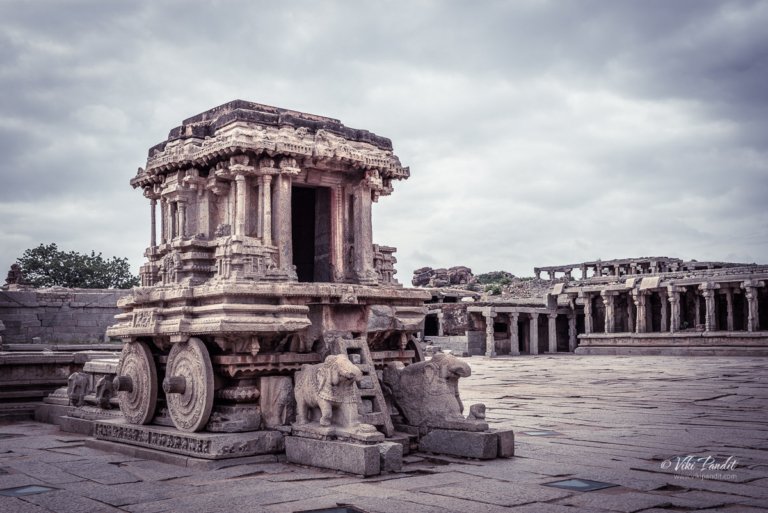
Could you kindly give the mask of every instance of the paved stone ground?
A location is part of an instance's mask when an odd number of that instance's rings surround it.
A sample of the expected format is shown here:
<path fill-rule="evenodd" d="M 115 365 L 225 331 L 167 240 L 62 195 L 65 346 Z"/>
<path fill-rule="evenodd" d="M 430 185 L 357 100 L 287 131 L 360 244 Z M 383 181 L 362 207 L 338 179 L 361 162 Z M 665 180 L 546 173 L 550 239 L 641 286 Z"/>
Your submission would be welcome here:
<path fill-rule="evenodd" d="M 768 373 L 764 359 L 741 358 L 561 355 L 493 359 L 472 358 L 473 376 L 461 381 L 465 403 L 486 402 L 491 424 L 517 429 L 517 456 L 513 459 L 484 462 L 410 455 L 402 473 L 365 479 L 325 471 L 296 467 L 275 461 L 203 471 L 103 452 L 85 446 L 83 437 L 59 432 L 52 426 L 30 422 L 0 425 L 0 489 L 33 484 L 52 487 L 57 490 L 18 498 L 0 496 L 0 511 L 13 513 L 56 512 L 282 512 L 310 510 L 348 504 L 370 512 L 494 512 L 571 513 L 608 511 L 658 513 L 676 511 L 768 512 Z M 573 477 L 609 482 L 620 486 L 589 492 L 564 491 L 542 484 Z M 703 471 L 698 460 L 692 470 L 675 469 L 676 458 L 688 455 L 736 460 L 735 468 Z M 538 430 L 557 431 L 557 437 L 525 435 Z"/>

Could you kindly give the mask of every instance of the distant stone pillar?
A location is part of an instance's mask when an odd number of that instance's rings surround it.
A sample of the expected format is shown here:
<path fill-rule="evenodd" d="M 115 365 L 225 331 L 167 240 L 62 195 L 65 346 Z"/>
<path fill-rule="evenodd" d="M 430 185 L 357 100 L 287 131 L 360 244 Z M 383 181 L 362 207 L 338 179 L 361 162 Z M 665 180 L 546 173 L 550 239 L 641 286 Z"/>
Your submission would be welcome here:
<path fill-rule="evenodd" d="M 569 351 L 572 352 L 575 350 L 577 341 L 576 316 L 575 312 L 568 315 L 569 331 Z"/>
<path fill-rule="evenodd" d="M 151 234 L 150 247 L 153 248 L 157 245 L 156 232 L 156 203 L 158 202 L 153 197 L 150 201 L 151 209 Z"/>
<path fill-rule="evenodd" d="M 564 275 L 565 279 L 569 281 L 572 280 L 572 269 L 567 269 L 564 271 Z"/>
<path fill-rule="evenodd" d="M 747 300 L 747 331 L 752 332 L 759 330 L 758 301 L 757 287 L 763 284 L 763 282 L 757 282 L 749 280 L 742 283 L 741 287 L 745 292 L 745 296 Z"/>
<path fill-rule="evenodd" d="M 340 282 L 344 280 L 345 273 L 344 252 L 343 246 L 344 236 L 343 189 L 339 186 L 330 188 L 331 220 L 330 224 L 331 230 L 331 239 L 330 244 L 332 272 L 332 280 L 335 282 Z"/>
<path fill-rule="evenodd" d="M 551 270 L 549 271 L 548 272 L 549 280 L 552 281 L 554 281 L 555 277 L 555 271 Z"/>
<path fill-rule="evenodd" d="M 291 206 L 292 184 L 291 175 L 282 172 L 276 179 L 274 201 L 275 199 L 274 220 L 275 231 L 274 229 L 275 243 L 278 249 L 280 269 L 292 278 L 295 278 L 295 272 L 293 262 Z"/>
<path fill-rule="evenodd" d="M 372 227 L 371 208 L 371 188 L 362 182 L 355 190 L 354 209 L 354 214 L 355 224 L 354 229 L 355 269 L 356 277 L 360 283 L 376 283 L 376 274 L 373 268 Z"/>
<path fill-rule="evenodd" d="M 168 208 L 168 201 L 162 197 L 161 202 L 161 240 L 163 244 L 167 243 L 168 239 Z"/>
<path fill-rule="evenodd" d="M 715 331 L 716 329 L 715 300 L 713 283 L 704 283 L 699 286 L 699 289 L 705 301 L 705 331 Z"/>
<path fill-rule="evenodd" d="M 519 315 L 516 311 L 509 314 L 510 322 L 509 328 L 510 334 L 510 355 L 520 355 L 519 344 L 519 334 L 518 325 Z"/>
<path fill-rule="evenodd" d="M 492 312 L 484 313 L 486 325 L 486 351 L 485 355 L 490 358 L 495 357 L 496 355 L 495 345 L 494 328 L 494 320 L 495 314 Z"/>
<path fill-rule="evenodd" d="M 592 299 L 591 295 L 585 294 L 583 297 L 584 302 L 585 324 L 585 334 L 589 335 L 593 333 L 594 324 L 593 322 Z"/>
<path fill-rule="evenodd" d="M 177 213 L 178 223 L 177 235 L 179 238 L 183 238 L 187 235 L 186 228 L 186 218 L 187 220 L 186 211 L 186 201 L 177 201 Z"/>
<path fill-rule="evenodd" d="M 627 294 L 627 317 L 628 321 L 627 332 L 631 333 L 635 331 L 635 318 L 633 306 L 633 302 L 630 294 Z"/>
<path fill-rule="evenodd" d="M 602 300 L 605 307 L 605 323 L 604 329 L 605 333 L 615 333 L 615 323 L 614 296 L 611 292 L 607 291 L 602 291 L 601 294 Z"/>
<path fill-rule="evenodd" d="M 540 269 L 536 268 L 534 268 L 534 274 L 536 279 L 540 279 L 540 273 L 541 273 Z"/>
<path fill-rule="evenodd" d="M 671 320 L 670 318 L 669 332 L 674 333 L 680 330 L 681 321 L 680 302 L 680 292 L 676 288 L 668 287 L 668 299 L 670 306 Z"/>
<path fill-rule="evenodd" d="M 581 275 L 581 279 L 583 280 L 587 278 L 587 274 L 588 270 L 587 266 L 583 265 L 580 267 Z"/>
<path fill-rule="evenodd" d="M 235 208 L 235 219 L 233 229 L 235 235 L 242 236 L 246 235 L 247 201 L 247 178 L 242 174 L 236 174 L 234 182 L 236 191 L 235 196 L 236 205 Z"/>
<path fill-rule="evenodd" d="M 273 238 L 272 233 L 273 228 L 272 223 L 272 175 L 263 175 L 261 179 L 262 199 L 262 241 L 264 245 L 271 246 Z"/>
<path fill-rule="evenodd" d="M 646 298 L 646 294 L 638 290 L 633 290 L 632 293 L 634 302 L 637 308 L 636 333 L 645 333 L 647 330 L 647 321 Z"/>
<path fill-rule="evenodd" d="M 700 306 L 700 298 L 699 294 L 695 294 L 694 302 L 695 310 L 695 327 L 698 328 L 698 327 L 701 323 Z"/>
<path fill-rule="evenodd" d="M 437 314 L 438 324 L 438 336 L 443 338 L 444 334 L 444 329 L 443 324 L 444 314 L 442 310 L 438 310 Z"/>
<path fill-rule="evenodd" d="M 734 331 L 734 323 L 733 300 L 733 288 L 727 288 L 725 293 L 726 297 L 727 317 L 727 329 L 729 332 Z"/>
<path fill-rule="evenodd" d="M 548 316 L 548 344 L 550 353 L 557 353 L 557 331 L 556 327 L 557 313 L 549 313 Z"/>
<path fill-rule="evenodd" d="M 529 338 L 530 340 L 530 354 L 534 355 L 538 354 L 538 321 L 539 313 L 531 313 L 529 328 L 530 334 Z"/>
<path fill-rule="evenodd" d="M 668 322 L 667 305 L 667 301 L 666 292 L 662 290 L 658 292 L 660 300 L 660 332 L 664 333 L 668 331 Z"/>

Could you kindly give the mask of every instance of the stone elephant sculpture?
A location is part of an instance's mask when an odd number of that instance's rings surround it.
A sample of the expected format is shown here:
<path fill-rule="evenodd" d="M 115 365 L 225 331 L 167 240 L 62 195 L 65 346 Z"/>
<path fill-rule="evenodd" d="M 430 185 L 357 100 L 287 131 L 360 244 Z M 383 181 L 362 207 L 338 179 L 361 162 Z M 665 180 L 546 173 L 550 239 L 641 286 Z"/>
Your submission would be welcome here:
<path fill-rule="evenodd" d="M 362 379 L 362 371 L 350 361 L 346 355 L 329 355 L 322 364 L 306 365 L 295 375 L 294 393 L 297 406 L 297 425 L 309 423 L 312 417 L 311 412 L 318 407 L 321 414 L 319 421 L 320 426 L 331 426 L 334 410 L 338 410 L 336 417 L 339 427 L 353 427 L 360 423 L 358 408 L 359 397 L 356 388 L 356 383 Z"/>
<path fill-rule="evenodd" d="M 462 413 L 464 408 L 458 391 L 458 379 L 471 375 L 471 369 L 467 363 L 452 355 L 437 352 L 430 361 L 416 363 L 403 368 L 391 363 L 384 369 L 384 384 L 389 390 L 396 405 L 410 425 L 419 426 L 443 427 L 446 421 L 465 422 Z"/>
<path fill-rule="evenodd" d="M 67 393 L 70 405 L 81 406 L 85 405 L 85 395 L 87 394 L 90 382 L 89 374 L 81 372 L 73 372 L 68 378 L 68 382 Z"/>

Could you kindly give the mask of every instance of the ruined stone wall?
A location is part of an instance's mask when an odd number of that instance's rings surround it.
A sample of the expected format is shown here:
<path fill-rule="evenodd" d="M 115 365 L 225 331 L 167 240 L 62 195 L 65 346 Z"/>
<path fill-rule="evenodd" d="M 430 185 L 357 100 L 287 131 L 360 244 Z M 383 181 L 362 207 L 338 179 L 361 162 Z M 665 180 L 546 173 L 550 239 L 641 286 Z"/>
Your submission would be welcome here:
<path fill-rule="evenodd" d="M 55 343 L 90 343 L 103 341 L 106 328 L 115 323 L 114 316 L 119 313 L 116 303 L 119 298 L 128 294 L 130 290 L 49 288 L 23 291 L 0 291 L 0 322 L 6 327 L 2 334 L 4 344 Z"/>

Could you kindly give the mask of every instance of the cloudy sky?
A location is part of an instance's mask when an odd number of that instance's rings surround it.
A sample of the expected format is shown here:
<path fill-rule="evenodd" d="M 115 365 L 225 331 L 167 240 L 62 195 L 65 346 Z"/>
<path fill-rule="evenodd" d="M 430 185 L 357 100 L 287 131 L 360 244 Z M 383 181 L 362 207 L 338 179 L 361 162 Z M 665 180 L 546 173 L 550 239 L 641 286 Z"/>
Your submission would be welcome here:
<path fill-rule="evenodd" d="M 477 273 L 501 269 L 530 276 L 533 266 L 646 255 L 663 255 L 702 260 L 768 261 L 768 1 L 515 0 L 501 1 L 154 1 L 139 2 L 1 0 L 0 5 L 0 277 L 23 251 L 42 242 L 57 242 L 62 249 L 129 257 L 136 272 L 149 238 L 149 203 L 127 183 L 146 159 L 146 151 L 186 117 L 237 98 L 334 117 L 346 124 L 391 138 L 401 160 L 413 175 L 374 207 L 374 241 L 398 247 L 400 281 L 409 282 L 414 267 L 467 265 Z"/>

